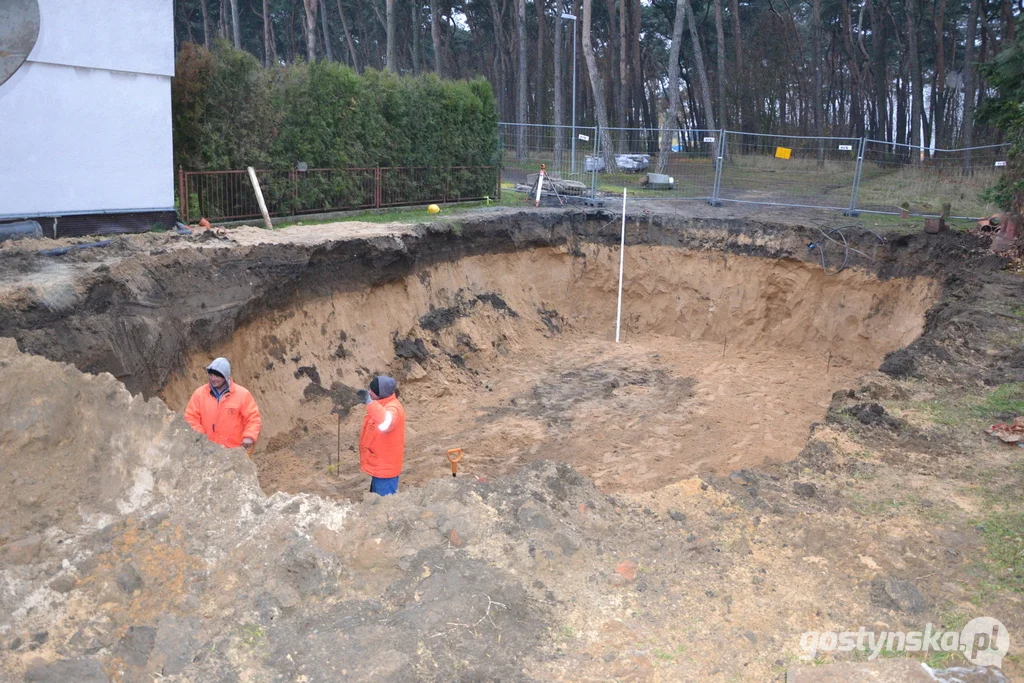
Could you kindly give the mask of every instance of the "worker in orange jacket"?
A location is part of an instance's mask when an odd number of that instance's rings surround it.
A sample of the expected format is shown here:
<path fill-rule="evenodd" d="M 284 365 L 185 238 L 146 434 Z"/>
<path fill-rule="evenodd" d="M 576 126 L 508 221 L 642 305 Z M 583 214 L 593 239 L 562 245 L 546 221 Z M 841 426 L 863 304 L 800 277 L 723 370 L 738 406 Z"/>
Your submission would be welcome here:
<path fill-rule="evenodd" d="M 195 431 L 205 434 L 213 442 L 229 448 L 242 446 L 251 451 L 260 434 L 262 422 L 258 407 L 251 393 L 242 386 L 231 380 L 231 367 L 227 359 L 219 356 L 206 369 L 210 382 L 197 388 L 193 393 L 186 408 L 184 418 Z"/>
<path fill-rule="evenodd" d="M 371 476 L 370 491 L 383 496 L 396 493 L 404 457 L 405 433 L 405 411 L 398 397 L 396 381 L 388 376 L 377 376 L 371 381 L 369 390 L 360 389 L 356 394 L 367 407 L 359 439 L 360 469 Z"/>

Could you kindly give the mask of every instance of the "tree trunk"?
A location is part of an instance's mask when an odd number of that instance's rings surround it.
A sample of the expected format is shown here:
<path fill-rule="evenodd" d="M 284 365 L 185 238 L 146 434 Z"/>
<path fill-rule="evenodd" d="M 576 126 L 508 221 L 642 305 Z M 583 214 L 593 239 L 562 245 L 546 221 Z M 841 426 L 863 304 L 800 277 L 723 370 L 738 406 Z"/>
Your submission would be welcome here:
<path fill-rule="evenodd" d="M 515 23 L 517 53 L 516 94 L 516 120 L 518 124 L 516 134 L 516 151 L 517 159 L 521 161 L 526 158 L 527 150 L 527 142 L 526 127 L 528 111 L 527 106 L 527 74 L 528 66 L 527 61 L 526 26 L 526 0 L 516 0 Z"/>
<path fill-rule="evenodd" d="M 305 25 L 307 56 L 308 61 L 311 63 L 316 61 L 316 23 L 318 0 L 303 0 L 305 15 Z"/>
<path fill-rule="evenodd" d="M 994 40 L 987 28 L 986 10 L 983 3 L 979 17 L 981 34 L 977 64 L 984 64 L 988 61 L 989 47 L 989 42 Z M 986 99 L 986 85 L 984 75 L 976 70 L 975 75 L 976 82 L 975 85 L 975 99 L 974 103 L 975 111 L 982 106 Z M 994 46 L 992 52 L 997 52 Z"/>
<path fill-rule="evenodd" d="M 641 127 L 657 130 L 658 125 L 656 120 L 652 122 L 648 117 L 649 109 L 646 94 L 646 81 L 643 70 L 641 60 L 640 35 L 642 27 L 642 7 L 639 1 L 630 2 L 631 17 L 630 57 L 631 65 L 630 74 L 632 85 L 632 95 L 633 105 L 631 110 L 640 109 L 639 114 L 646 123 L 640 123 Z M 652 141 L 652 147 L 658 144 L 655 133 L 655 137 Z"/>
<path fill-rule="evenodd" d="M 505 25 L 504 18 L 504 1 L 499 5 L 499 0 L 491 0 L 490 3 L 495 46 L 494 68 L 499 115 L 500 120 L 511 120 L 514 114 L 510 113 L 512 108 L 508 91 L 508 74 L 511 69 L 509 51 L 506 47 L 512 40 L 507 40 L 503 29 Z"/>
<path fill-rule="evenodd" d="M 376 22 L 371 22 L 373 26 L 373 30 L 376 38 L 373 42 L 376 56 L 375 66 L 381 70 L 386 70 L 386 57 L 387 25 L 386 18 L 381 15 L 377 0 L 372 0 L 371 4 Z M 381 50 L 381 46 L 385 46 L 385 52 L 383 56 Z"/>
<path fill-rule="evenodd" d="M 288 60 L 293 63 L 297 60 L 297 53 L 295 31 L 295 5 L 294 3 L 290 5 L 289 20 L 287 25 L 288 27 L 288 43 L 289 53 Z M 300 19 L 301 24 L 304 19 Z"/>
<path fill-rule="evenodd" d="M 232 38 L 235 49 L 241 49 L 241 32 L 239 16 L 238 0 L 230 0 L 230 7 L 232 26 Z"/>
<path fill-rule="evenodd" d="M 844 118 L 841 114 L 838 120 L 842 123 L 848 120 L 850 124 L 849 129 L 851 135 L 862 137 L 864 133 L 864 119 L 861 108 L 862 102 L 862 74 L 859 65 L 859 55 L 853 41 L 853 35 L 852 18 L 849 0 L 842 0 L 843 47 L 846 54 L 848 68 L 850 75 L 849 118 Z"/>
<path fill-rule="evenodd" d="M 420 31 L 421 25 L 419 12 L 420 10 L 420 4 L 419 0 L 415 0 L 411 4 L 412 47 L 411 56 L 414 77 L 420 75 Z"/>
<path fill-rule="evenodd" d="M 936 0 L 936 8 L 934 21 L 936 50 L 935 65 L 935 81 L 931 98 L 932 112 L 931 117 L 935 143 L 937 147 L 944 147 L 945 140 L 944 121 L 947 97 L 946 92 L 946 75 L 944 41 L 944 25 L 946 6 L 946 0 Z"/>
<path fill-rule="evenodd" d="M 451 6 L 449 3 L 448 11 L 446 18 L 447 20 L 445 24 L 447 28 L 443 33 L 443 37 L 444 43 L 442 47 L 443 53 L 447 56 L 452 56 L 451 43 L 452 37 L 456 31 L 456 27 L 451 15 Z M 451 77 L 457 79 L 462 77 L 460 74 L 462 65 L 458 62 L 449 61 L 449 70 Z"/>
<path fill-rule="evenodd" d="M 744 100 L 746 78 L 745 78 L 740 18 L 738 0 L 730 0 L 730 11 L 734 36 L 733 36 L 735 51 L 735 69 L 734 86 L 736 94 L 737 117 L 736 124 L 741 130 L 745 122 L 744 115 L 746 108 Z"/>
<path fill-rule="evenodd" d="M 535 71 L 537 80 L 535 123 L 544 124 L 546 114 L 544 96 L 547 90 L 545 81 L 544 56 L 546 41 L 545 37 L 546 29 L 545 0 L 535 0 L 535 6 L 537 18 L 537 46 Z"/>
<path fill-rule="evenodd" d="M 727 126 L 726 105 L 726 75 L 725 42 L 723 20 L 723 0 L 715 0 L 714 4 L 715 8 L 715 17 L 717 52 L 718 108 L 720 120 L 723 127 Z"/>
<path fill-rule="evenodd" d="M 444 78 L 445 75 L 444 62 L 442 51 L 440 20 L 438 5 L 438 0 L 430 0 L 431 24 L 431 33 L 434 57 L 435 71 L 438 77 Z M 498 31 L 499 27 L 495 26 L 495 30 Z"/>
<path fill-rule="evenodd" d="M 561 18 L 562 8 L 560 0 L 555 4 L 553 58 L 553 81 L 554 134 L 554 170 L 561 171 L 564 152 L 564 130 L 561 126 L 565 124 L 565 116 L 563 70 L 563 22 Z"/>
<path fill-rule="evenodd" d="M 358 58 L 353 40 L 349 28 L 342 4 L 342 0 L 337 0 L 337 4 L 344 34 L 345 34 L 346 42 L 350 59 L 350 63 L 353 69 L 358 73 L 360 72 Z"/>
<path fill-rule="evenodd" d="M 698 32 L 697 21 L 690 0 L 684 0 L 688 27 L 694 54 L 694 59 L 701 91 L 702 104 L 705 110 L 705 126 L 709 129 L 716 129 L 715 119 L 709 82 L 705 65 L 702 47 Z"/>
<path fill-rule="evenodd" d="M 700 108 L 697 103 L 695 96 L 696 89 L 690 76 L 686 70 L 681 69 L 680 76 L 685 84 L 689 117 L 689 121 L 687 127 L 695 129 L 701 128 L 698 116 Z M 677 121 L 674 125 L 679 126 L 681 122 Z M 685 10 L 683 15 L 685 18 Z"/>
<path fill-rule="evenodd" d="M 895 94 L 896 102 L 896 120 L 894 125 L 895 129 L 894 137 L 897 144 L 905 145 L 908 144 L 907 133 L 907 100 L 908 90 L 906 82 L 906 68 L 905 61 L 901 60 L 899 66 L 899 72 L 897 81 Z"/>
<path fill-rule="evenodd" d="M 200 0 L 200 4 L 203 22 L 204 47 L 208 50 L 211 49 L 212 43 L 211 38 L 210 21 L 208 4 L 208 0 Z"/>
<path fill-rule="evenodd" d="M 618 54 L 620 53 L 620 38 L 616 18 L 616 0 L 605 0 L 605 7 L 607 15 L 607 56 L 601 72 L 605 79 L 604 86 L 609 89 L 612 100 L 612 109 L 610 122 L 617 126 L 621 126 L 619 116 L 622 109 L 620 81 L 617 65 Z M 625 150 L 619 149 L 620 153 Z M 621 142 L 621 135 L 618 140 Z"/>
<path fill-rule="evenodd" d="M 334 61 L 333 49 L 332 49 L 329 29 L 329 25 L 327 13 L 327 0 L 323 0 L 320 4 L 320 11 L 324 50 L 325 56 L 328 61 Z"/>
<path fill-rule="evenodd" d="M 395 9 L 395 0 L 386 0 L 386 69 L 392 73 L 397 73 L 396 52 L 396 47 L 397 19 Z"/>
<path fill-rule="evenodd" d="M 493 86 L 493 75 L 489 68 L 488 51 L 486 47 L 491 41 L 492 34 L 484 35 L 484 29 L 479 23 L 480 15 L 471 12 L 465 15 L 467 27 L 467 32 L 472 43 L 472 49 L 467 52 L 474 57 L 475 73 L 485 76 Z"/>
<path fill-rule="evenodd" d="M 976 34 L 980 4 L 979 0 L 971 0 L 967 25 L 964 64 L 964 96 L 963 129 L 961 146 L 967 148 L 973 146 L 974 123 L 975 119 L 976 81 L 975 49 Z M 972 170 L 971 154 L 969 151 L 964 153 L 964 172 L 969 174 Z"/>
<path fill-rule="evenodd" d="M 628 99 L 627 95 L 628 75 L 627 61 L 628 43 L 626 32 L 626 0 L 619 0 L 618 45 L 619 49 L 618 56 L 618 81 L 617 85 L 619 89 L 617 119 L 619 127 L 627 127 L 627 115 Z M 625 135 L 620 135 L 624 152 L 632 151 L 627 148 L 629 144 Z"/>
<path fill-rule="evenodd" d="M 823 136 L 822 82 L 821 25 L 821 0 L 812 0 L 811 34 L 812 52 L 812 61 L 814 65 L 814 76 L 812 96 L 812 100 L 814 135 Z M 823 142 L 818 140 L 817 159 L 819 165 L 824 164 L 824 155 Z"/>
<path fill-rule="evenodd" d="M 878 139 L 889 140 L 888 105 L 887 53 L 886 49 L 887 35 L 887 24 L 885 16 L 888 6 L 888 0 L 883 0 L 883 4 L 876 8 L 872 0 L 868 0 L 872 32 L 872 69 L 875 82 L 874 87 L 875 104 L 877 124 L 875 135 Z"/>
<path fill-rule="evenodd" d="M 922 143 L 923 88 L 918 37 L 918 27 L 920 19 L 919 0 L 906 0 L 909 67 L 910 71 L 909 76 L 911 88 L 911 137 L 910 144 L 917 149 Z M 920 163 L 920 154 L 915 149 L 912 154 L 912 163 Z"/>
<path fill-rule="evenodd" d="M 668 70 L 667 111 L 666 119 L 662 125 L 661 143 L 658 157 L 657 172 L 664 173 L 671 151 L 672 140 L 678 127 L 679 87 L 680 68 L 679 63 L 683 24 L 685 17 L 685 0 L 676 0 L 676 10 L 670 47 Z"/>
<path fill-rule="evenodd" d="M 582 25 L 582 48 L 592 92 L 597 121 L 600 130 L 599 135 L 599 143 L 606 169 L 612 170 L 614 162 L 608 128 L 609 126 L 606 100 L 601 75 L 598 69 L 591 38 L 592 10 L 592 0 L 583 0 Z"/>
<path fill-rule="evenodd" d="M 269 68 L 274 64 L 275 58 L 275 53 L 271 28 L 272 19 L 270 13 L 270 0 L 262 0 L 263 20 L 263 32 L 265 67 Z"/>

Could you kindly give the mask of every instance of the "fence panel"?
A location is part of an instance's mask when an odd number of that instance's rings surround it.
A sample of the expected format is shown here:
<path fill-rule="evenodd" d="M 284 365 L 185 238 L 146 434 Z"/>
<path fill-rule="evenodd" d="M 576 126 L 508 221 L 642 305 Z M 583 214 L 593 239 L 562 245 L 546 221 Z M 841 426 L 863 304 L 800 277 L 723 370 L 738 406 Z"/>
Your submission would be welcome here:
<path fill-rule="evenodd" d="M 270 215 L 281 216 L 406 205 L 476 200 L 493 197 L 499 189 L 500 168 L 492 166 L 446 168 L 414 167 L 287 170 L 260 170 L 256 172 Z M 246 170 L 179 173 L 179 210 L 182 220 L 189 222 L 203 217 L 219 221 L 243 220 L 262 216 Z"/>
<path fill-rule="evenodd" d="M 444 202 L 476 201 L 488 199 L 493 200 L 500 200 L 501 186 L 501 173 L 499 168 L 492 166 L 479 167 L 475 166 L 452 166 L 448 171 L 448 177 Z"/>
<path fill-rule="evenodd" d="M 722 165 L 719 199 L 729 201 L 849 210 L 857 172 L 857 158 L 861 142 L 859 138 L 781 136 L 730 132 L 726 133 Z"/>
<path fill-rule="evenodd" d="M 940 214 L 944 203 L 950 202 L 953 216 L 975 218 L 993 213 L 997 209 L 980 198 L 982 191 L 995 184 L 1004 169 L 1008 145 L 996 145 L 952 150 L 930 149 L 866 139 L 864 159 L 857 204 L 858 209 L 866 211 L 933 215 Z"/>
<path fill-rule="evenodd" d="M 629 188 L 631 196 L 643 199 L 710 199 L 714 193 L 715 175 L 715 154 L 720 137 L 720 131 L 685 129 L 641 129 L 609 128 L 607 137 L 612 147 L 612 154 L 608 155 L 613 168 L 604 168 L 597 176 L 597 191 L 621 193 L 623 187 Z M 664 182 L 650 182 L 649 172 L 669 176 Z M 660 145 L 669 142 L 667 153 L 662 158 Z"/>
<path fill-rule="evenodd" d="M 573 180 L 590 184 L 588 175 L 595 158 L 594 152 L 597 141 L 596 130 L 592 127 L 581 127 L 509 123 L 499 123 L 499 135 L 503 157 L 502 176 L 504 181 L 516 184 L 525 184 L 529 175 L 537 173 L 542 163 L 546 166 L 546 172 L 549 176 L 565 180 Z"/>
<path fill-rule="evenodd" d="M 381 193 L 380 206 L 395 206 L 406 203 L 417 204 L 436 202 L 444 203 L 446 180 L 445 169 L 426 167 L 396 167 L 381 169 Z"/>
<path fill-rule="evenodd" d="M 298 215 L 344 209 L 368 208 L 374 206 L 374 168 L 342 169 L 316 168 L 303 172 L 298 170 L 280 171 L 258 171 L 257 175 L 271 215 Z M 251 186 L 247 188 L 249 196 L 253 194 Z"/>
<path fill-rule="evenodd" d="M 572 127 L 500 123 L 504 166 L 367 168 L 256 171 L 271 215 L 278 216 L 378 207 L 477 200 L 500 197 L 502 179 L 521 184 L 544 163 L 552 176 L 582 181 L 597 193 L 618 195 L 625 185 L 634 198 L 699 199 L 844 210 L 938 215 L 949 201 L 953 217 L 979 217 L 997 211 L 981 199 L 981 192 L 995 183 L 1004 170 L 1009 145 L 993 145 L 955 150 L 927 149 L 860 138 L 828 138 L 767 135 L 727 131 L 630 129 L 613 128 L 603 132 L 612 152 L 602 155 L 596 129 L 578 126 L 574 152 Z M 261 216 L 246 170 L 178 173 L 179 210 L 183 219 L 242 220 Z M 662 158 L 661 143 L 670 139 L 669 152 Z M 668 176 L 651 185 L 652 172 Z"/>
<path fill-rule="evenodd" d="M 246 171 L 225 171 L 223 172 L 186 172 L 181 174 L 187 198 L 179 197 L 179 210 L 185 222 L 208 216 L 224 220 L 242 219 L 261 215 Z"/>

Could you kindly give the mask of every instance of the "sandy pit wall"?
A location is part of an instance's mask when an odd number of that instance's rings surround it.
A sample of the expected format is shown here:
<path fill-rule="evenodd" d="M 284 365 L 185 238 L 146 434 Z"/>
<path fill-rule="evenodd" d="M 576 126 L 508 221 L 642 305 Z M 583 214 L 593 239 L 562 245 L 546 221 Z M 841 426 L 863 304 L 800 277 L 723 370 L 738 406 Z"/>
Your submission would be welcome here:
<path fill-rule="evenodd" d="M 354 392 L 379 371 L 408 375 L 407 355 L 420 365 L 428 365 L 416 352 L 450 363 L 452 370 L 501 366 L 510 355 L 543 347 L 554 329 L 566 337 L 609 339 L 614 333 L 618 248 L 586 243 L 574 247 L 541 247 L 500 254 L 475 255 L 430 266 L 402 278 L 357 290 L 303 296 L 283 309 L 272 310 L 239 327 L 230 340 L 190 355 L 180 373 L 174 373 L 160 394 L 172 408 L 183 409 L 192 390 L 206 379 L 203 368 L 214 355 L 230 357 L 236 377 L 255 393 L 264 413 L 264 436 L 272 438 L 330 409 L 317 404 L 318 399 L 332 399 L 336 409 L 346 412 L 355 403 Z M 920 277 L 883 280 L 856 268 L 828 278 L 819 266 L 792 260 L 692 251 L 675 247 L 636 245 L 628 248 L 623 308 L 627 340 L 643 334 L 669 338 L 663 343 L 710 342 L 729 350 L 747 348 L 778 348 L 801 353 L 811 363 L 863 372 L 875 369 L 887 353 L 911 343 L 923 330 L 925 312 L 939 291 L 932 279 Z"/>
<path fill-rule="evenodd" d="M 208 352 L 233 337 L 236 329 L 256 319 L 302 302 L 397 282 L 438 264 L 455 262 L 470 256 L 516 253 L 539 247 L 564 247 L 572 251 L 587 243 L 611 246 L 618 243 L 618 220 L 609 212 L 544 210 L 466 219 L 459 223 L 382 228 L 379 236 L 347 237 L 344 223 L 335 231 L 324 225 L 323 236 L 288 242 L 284 231 L 271 232 L 274 242 L 237 243 L 230 239 L 182 238 L 171 235 L 119 240 L 116 249 L 83 251 L 55 260 L 20 253 L 0 260 L 0 334 L 16 339 L 21 350 L 72 363 L 85 372 L 110 372 L 134 393 L 155 396 L 194 354 Z M 818 238 L 816 230 L 744 219 L 714 220 L 644 214 L 627 220 L 627 243 L 812 262 L 818 257 L 806 245 Z M 923 275 L 945 279 L 948 270 L 946 241 L 905 238 L 882 245 L 867 236 L 851 241 L 871 259 L 852 254 L 851 264 L 885 279 Z"/>

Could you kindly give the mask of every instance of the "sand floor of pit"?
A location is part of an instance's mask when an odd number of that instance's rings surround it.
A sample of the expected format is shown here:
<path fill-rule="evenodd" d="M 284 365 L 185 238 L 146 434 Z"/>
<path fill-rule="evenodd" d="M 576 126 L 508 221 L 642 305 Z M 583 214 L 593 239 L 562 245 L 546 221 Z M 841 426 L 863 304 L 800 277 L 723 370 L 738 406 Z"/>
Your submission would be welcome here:
<path fill-rule="evenodd" d="M 433 376 L 403 385 L 401 391 L 407 414 L 407 444 L 402 487 L 419 486 L 436 477 L 451 476 L 446 449 L 460 447 L 465 451 L 458 475 L 488 478 L 513 472 L 528 462 L 544 458 L 568 462 L 609 492 L 653 490 L 702 470 L 727 471 L 795 458 L 806 441 L 809 426 L 824 414 L 834 389 L 859 376 L 864 369 L 827 367 L 827 359 L 776 349 L 730 348 L 726 345 L 647 334 L 619 343 L 580 335 L 568 335 L 550 339 L 546 345 L 512 354 L 464 384 Z M 254 455 L 264 491 L 310 492 L 360 501 L 370 479 L 359 471 L 355 445 L 362 416 L 357 408 L 340 426 L 340 466 L 328 467 L 338 461 L 338 421 L 333 415 L 314 419 Z"/>

